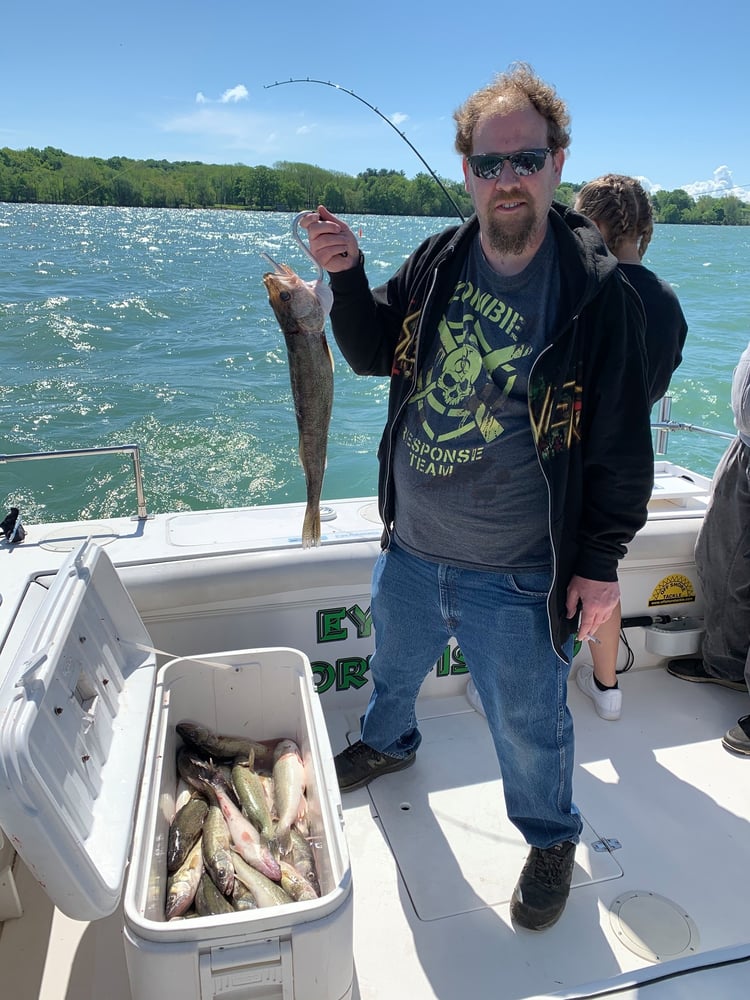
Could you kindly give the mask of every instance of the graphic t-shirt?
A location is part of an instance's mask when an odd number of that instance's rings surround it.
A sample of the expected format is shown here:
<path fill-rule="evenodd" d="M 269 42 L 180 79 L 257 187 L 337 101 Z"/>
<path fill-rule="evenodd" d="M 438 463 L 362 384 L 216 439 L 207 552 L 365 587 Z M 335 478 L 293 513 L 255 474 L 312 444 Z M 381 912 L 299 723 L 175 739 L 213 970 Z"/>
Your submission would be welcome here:
<path fill-rule="evenodd" d="M 504 571 L 541 569 L 551 566 L 548 520 L 548 489 L 539 465 L 530 427 L 527 397 L 528 379 L 534 360 L 547 342 L 555 318 L 559 297 L 559 276 L 554 235 L 549 228 L 544 243 L 524 272 L 508 278 L 498 274 L 488 265 L 477 237 L 446 310 L 430 353 L 418 374 L 417 390 L 410 400 L 398 431 L 394 456 L 395 508 L 395 535 L 399 544 L 420 557 L 467 567 Z"/>

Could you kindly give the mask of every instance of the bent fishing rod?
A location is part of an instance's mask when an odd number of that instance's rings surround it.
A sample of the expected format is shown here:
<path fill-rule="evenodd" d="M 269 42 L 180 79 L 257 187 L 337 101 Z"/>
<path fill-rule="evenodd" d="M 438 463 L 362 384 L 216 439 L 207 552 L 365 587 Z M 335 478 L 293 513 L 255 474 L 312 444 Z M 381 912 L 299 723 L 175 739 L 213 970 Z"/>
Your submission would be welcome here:
<path fill-rule="evenodd" d="M 408 137 L 385 115 L 377 108 L 352 90 L 348 89 L 330 81 L 312 79 L 308 77 L 277 81 L 272 84 L 264 85 L 264 89 L 270 89 L 287 84 L 308 83 L 323 85 L 335 90 L 344 92 L 366 106 L 390 126 L 406 142 L 428 171 L 453 207 L 460 220 L 464 223 L 465 219 L 460 209 L 445 187 L 443 183 Z"/>

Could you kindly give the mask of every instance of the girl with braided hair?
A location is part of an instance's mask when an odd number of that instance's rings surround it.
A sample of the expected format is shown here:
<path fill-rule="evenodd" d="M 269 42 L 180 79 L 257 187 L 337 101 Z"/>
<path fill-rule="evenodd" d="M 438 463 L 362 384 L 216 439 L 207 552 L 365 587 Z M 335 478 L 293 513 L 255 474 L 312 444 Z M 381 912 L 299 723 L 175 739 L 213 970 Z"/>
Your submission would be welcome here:
<path fill-rule="evenodd" d="M 575 209 L 593 220 L 611 252 L 617 257 L 619 268 L 640 296 L 646 318 L 645 339 L 649 401 L 652 406 L 666 393 L 672 374 L 682 361 L 682 352 L 687 332 L 687 324 L 677 296 L 671 286 L 641 263 L 653 235 L 653 214 L 650 198 L 636 178 L 617 174 L 606 174 L 584 185 L 576 196 Z M 621 714 L 622 695 L 617 682 L 617 656 L 620 640 L 621 610 L 619 603 L 610 619 L 597 629 L 598 644 L 590 646 L 594 666 L 583 664 L 575 675 L 578 686 L 594 703 L 597 712 L 603 719 L 616 720 Z"/>

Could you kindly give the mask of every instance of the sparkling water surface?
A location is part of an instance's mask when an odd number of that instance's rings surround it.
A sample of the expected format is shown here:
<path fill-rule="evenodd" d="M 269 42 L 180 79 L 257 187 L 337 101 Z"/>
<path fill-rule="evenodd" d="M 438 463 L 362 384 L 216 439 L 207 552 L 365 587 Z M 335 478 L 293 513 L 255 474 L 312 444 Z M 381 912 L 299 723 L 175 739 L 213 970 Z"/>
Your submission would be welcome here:
<path fill-rule="evenodd" d="M 269 267 L 261 251 L 293 266 L 303 278 L 314 277 L 313 267 L 290 236 L 292 214 L 0 204 L 0 327 L 2 347 L 2 455 L 136 443 L 140 445 L 148 512 L 217 508 L 303 500 L 305 496 L 284 340 L 268 302 L 261 276 Z M 729 396 L 732 370 L 750 338 L 750 227 L 657 226 L 645 263 L 674 285 L 690 325 L 683 361 L 672 380 L 672 419 L 732 432 Z M 111 456 L 0 463 L 0 499 L 21 508 L 26 523 L 135 514 L 132 462 L 127 456 Z M 337 367 L 324 499 L 374 495 L 377 482 L 376 451 L 386 414 L 387 380 L 353 375 L 330 337 Z M 424 237 L 455 220 L 352 215 L 346 220 L 359 235 L 371 285 L 385 281 Z M 671 435 L 667 458 L 710 476 L 727 441 L 688 432 Z"/>

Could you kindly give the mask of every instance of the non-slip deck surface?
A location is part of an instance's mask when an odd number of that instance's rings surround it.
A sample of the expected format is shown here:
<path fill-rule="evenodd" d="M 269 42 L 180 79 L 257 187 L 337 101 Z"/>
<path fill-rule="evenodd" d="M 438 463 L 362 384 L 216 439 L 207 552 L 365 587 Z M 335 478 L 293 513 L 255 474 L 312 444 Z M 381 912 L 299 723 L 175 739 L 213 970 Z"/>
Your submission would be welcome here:
<path fill-rule="evenodd" d="M 658 973 L 661 967 L 630 950 L 617 934 L 609 909 L 614 901 L 634 890 L 670 900 L 696 924 L 700 954 L 750 943 L 746 905 L 750 850 L 750 760 L 732 756 L 721 747 L 720 737 L 750 706 L 749 697 L 712 686 L 687 684 L 657 668 L 630 672 L 621 679 L 624 696 L 623 719 L 614 723 L 599 720 L 590 702 L 571 683 L 570 702 L 576 723 L 577 753 L 574 796 L 586 822 L 568 907 L 558 925 L 539 935 L 512 927 L 507 904 L 527 849 L 504 816 L 499 772 L 484 721 L 461 696 L 428 700 L 419 707 L 424 740 L 416 765 L 342 797 L 355 891 L 355 1000 L 491 1000 L 505 1000 L 554 993 L 583 997 L 592 991 L 577 987 L 646 968 Z M 0 934 L 0 964 L 4 995 L 20 1000 L 130 1000 L 121 940 L 122 913 L 91 925 L 74 923 L 55 911 L 19 861 L 16 872 L 26 911 L 22 920 L 8 921 Z M 729 997 L 746 995 L 748 964 L 723 970 L 721 980 L 680 977 L 678 997 Z M 355 729 L 357 714 L 336 712 L 327 720 L 334 753 Z M 591 846 L 600 839 L 617 840 L 622 847 L 604 855 Z M 642 996 L 667 995 L 642 986 Z"/>

